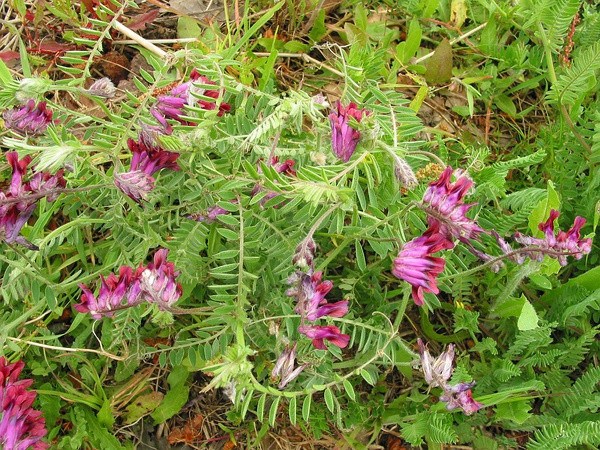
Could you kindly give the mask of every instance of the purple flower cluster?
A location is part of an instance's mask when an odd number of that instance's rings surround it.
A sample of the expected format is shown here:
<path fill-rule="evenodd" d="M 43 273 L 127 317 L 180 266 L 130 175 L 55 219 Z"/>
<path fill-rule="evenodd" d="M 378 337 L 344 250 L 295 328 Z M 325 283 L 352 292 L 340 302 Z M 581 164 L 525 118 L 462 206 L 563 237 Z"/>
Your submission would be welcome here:
<path fill-rule="evenodd" d="M 555 236 L 554 222 L 559 216 L 559 211 L 552 210 L 547 221 L 539 225 L 539 229 L 545 233 L 544 238 L 536 238 L 516 233 L 514 240 L 523 246 L 515 250 L 494 230 L 487 232 L 465 214 L 476 204 L 464 204 L 464 198 L 473 186 L 473 182 L 465 174 L 447 167 L 437 181 L 430 184 L 424 195 L 421 206 L 428 215 L 428 228 L 422 236 L 416 238 L 405 244 L 394 261 L 392 271 L 394 276 L 412 285 L 412 295 L 416 304 L 420 306 L 424 304 L 423 292 L 438 293 L 437 278 L 444 268 L 446 262 L 441 258 L 431 256 L 436 252 L 453 248 L 455 239 L 465 244 L 468 250 L 486 262 L 493 261 L 492 270 L 498 270 L 502 265 L 502 261 L 494 261 L 493 257 L 475 248 L 473 244 L 483 233 L 488 233 L 495 237 L 501 251 L 510 259 L 521 265 L 527 256 L 541 261 L 545 255 L 557 258 L 561 265 L 566 265 L 568 254 L 578 259 L 591 251 L 591 238 L 581 238 L 580 231 L 586 220 L 578 216 L 572 227 L 566 232 L 560 230 Z"/>
<path fill-rule="evenodd" d="M 297 330 L 311 340 L 316 349 L 326 349 L 324 342 L 326 340 L 341 348 L 345 348 L 348 344 L 350 339 L 348 335 L 342 334 L 340 329 L 333 325 L 324 326 L 314 325 L 306 325 L 306 321 L 313 322 L 324 316 L 335 317 L 343 317 L 348 311 L 348 301 L 342 300 L 331 304 L 325 298 L 334 285 L 331 281 L 322 281 L 322 272 L 313 273 L 311 268 L 306 272 L 297 272 L 290 276 L 288 283 L 293 286 L 286 292 L 288 296 L 296 298 L 296 305 L 295 312 L 301 316 L 301 324 Z"/>
<path fill-rule="evenodd" d="M 332 131 L 332 147 L 335 154 L 344 162 L 348 162 L 353 154 L 360 139 L 361 133 L 350 125 L 350 117 L 353 117 L 357 122 L 361 122 L 364 117 L 370 113 L 363 109 L 359 109 L 355 103 L 351 102 L 348 106 L 344 106 L 338 101 L 334 110 L 329 115 Z"/>
<path fill-rule="evenodd" d="M 33 391 L 27 391 L 34 381 L 30 379 L 18 380 L 20 374 L 25 364 L 21 361 L 9 365 L 4 357 L 0 357 L 0 448 L 7 450 L 43 450 L 50 447 L 41 440 L 46 436 L 45 420 L 41 412 L 31 408 L 37 394 Z"/>
<path fill-rule="evenodd" d="M 591 251 L 592 238 L 581 238 L 580 233 L 581 228 L 585 225 L 586 220 L 578 215 L 575 219 L 573 225 L 567 232 L 560 230 L 555 236 L 554 224 L 555 220 L 561 215 L 557 210 L 551 210 L 548 218 L 546 222 L 539 224 L 539 229 L 545 234 L 544 238 L 536 238 L 524 235 L 518 232 L 514 236 L 515 241 L 523 246 L 519 251 L 521 255 L 525 254 L 536 260 L 541 261 L 546 254 L 556 258 L 563 267 L 567 264 L 567 254 L 578 260 Z M 505 252 L 510 252 L 510 247 L 498 235 L 497 239 L 501 248 Z M 522 256 L 515 262 L 522 263 Z"/>
<path fill-rule="evenodd" d="M 91 314 L 92 318 L 97 319 L 104 317 L 112 317 L 115 311 L 135 306 L 144 302 L 154 303 L 161 309 L 167 310 L 182 296 L 182 286 L 175 281 L 179 274 L 173 263 L 167 262 L 168 250 L 160 249 L 155 253 L 153 261 L 146 266 L 141 266 L 135 270 L 125 265 L 119 269 L 119 275 L 111 274 L 106 278 L 101 276 L 101 286 L 97 297 L 85 284 L 79 284 L 83 292 L 80 303 L 73 306 L 78 312 Z"/>
<path fill-rule="evenodd" d="M 30 99 L 22 106 L 14 108 L 5 112 L 3 116 L 6 128 L 24 136 L 37 136 L 43 134 L 46 130 L 48 126 L 52 121 L 52 111 L 46 108 L 46 102 L 41 102 L 36 105 L 35 100 Z"/>
<path fill-rule="evenodd" d="M 453 170 L 451 167 L 447 167 L 438 180 L 430 184 L 423 197 L 422 205 L 428 216 L 428 225 L 439 224 L 439 231 L 449 240 L 457 239 L 464 243 L 468 243 L 472 239 L 476 239 L 483 230 L 473 219 L 468 218 L 466 214 L 476 203 L 464 204 L 463 199 L 473 186 L 473 182 L 465 175 Z M 457 177 L 455 182 L 451 181 L 453 174 Z"/>
<path fill-rule="evenodd" d="M 450 385 L 449 382 L 453 371 L 454 355 L 454 347 L 451 343 L 446 350 L 436 358 L 432 357 L 421 339 L 417 339 L 419 349 L 421 364 L 421 369 L 424 375 L 425 380 L 431 388 L 438 387 L 442 388 L 444 392 L 440 400 L 445 403 L 448 410 L 460 408 L 466 415 L 470 415 L 481 409 L 484 405 L 478 402 L 473 399 L 471 389 L 475 384 L 475 382 L 467 383 L 459 383 L 455 385 Z"/>
<path fill-rule="evenodd" d="M 435 294 L 439 293 L 439 289 L 437 285 L 437 277 L 443 272 L 445 265 L 445 261 L 443 258 L 431 256 L 439 251 L 453 248 L 454 244 L 442 233 L 440 233 L 440 224 L 434 221 L 423 235 L 408 242 L 404 245 L 398 255 L 394 260 L 392 270 L 393 275 L 407 282 L 412 285 L 412 296 L 415 303 L 419 306 L 424 305 L 424 292 L 434 293 Z"/>
<path fill-rule="evenodd" d="M 184 106 L 198 106 L 203 109 L 208 110 L 213 110 L 217 108 L 217 103 L 222 94 L 219 90 L 205 89 L 196 85 L 200 84 L 209 85 L 214 85 L 214 83 L 194 69 L 190 75 L 190 80 L 175 87 L 167 94 L 158 96 L 155 106 L 151 108 L 150 112 L 156 119 L 166 130 L 170 130 L 170 126 L 167 121 L 169 118 L 185 124 L 186 122 L 180 117 L 184 115 Z M 219 111 L 217 116 L 221 116 L 225 113 L 231 111 L 231 106 L 225 102 L 220 102 L 218 106 Z M 207 97 L 214 100 L 206 100 L 199 98 L 201 96 Z"/>
<path fill-rule="evenodd" d="M 32 157 L 26 156 L 20 161 L 16 152 L 7 152 L 6 157 L 13 171 L 10 186 L 6 192 L 0 192 L 0 237 L 9 243 L 15 242 L 33 249 L 37 248 L 19 234 L 22 228 L 34 212 L 38 200 L 45 197 L 47 201 L 51 202 L 55 200 L 66 185 L 62 169 L 53 176 L 46 172 L 39 172 L 34 174 L 29 181 L 23 181 Z"/>
<path fill-rule="evenodd" d="M 179 153 L 171 152 L 167 151 L 156 145 L 150 128 L 146 128 L 137 142 L 132 139 L 128 139 L 128 146 L 133 154 L 129 172 L 117 173 L 114 176 L 115 185 L 124 193 L 137 202 L 147 201 L 149 192 L 153 190 L 155 185 L 155 181 L 153 174 L 163 169 L 180 170 L 176 161 L 179 157 Z"/>

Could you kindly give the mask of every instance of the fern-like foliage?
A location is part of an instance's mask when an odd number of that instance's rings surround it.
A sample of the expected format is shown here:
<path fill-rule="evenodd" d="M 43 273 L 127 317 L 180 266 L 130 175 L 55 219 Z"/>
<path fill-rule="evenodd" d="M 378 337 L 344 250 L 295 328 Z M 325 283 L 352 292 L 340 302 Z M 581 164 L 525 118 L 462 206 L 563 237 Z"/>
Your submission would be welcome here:
<path fill-rule="evenodd" d="M 600 443 L 600 421 L 589 421 L 575 424 L 565 422 L 558 424 L 545 426 L 535 432 L 533 439 L 527 446 L 527 450 L 546 450 L 550 449 L 557 450 L 574 448 L 579 445 L 586 445 L 597 448 Z"/>
<path fill-rule="evenodd" d="M 547 101 L 551 103 L 556 103 L 564 105 L 572 105 L 593 87 L 596 73 L 600 68 L 600 42 L 597 42 L 591 46 L 582 50 L 575 54 L 572 65 L 564 69 L 563 73 L 559 75 L 557 81 L 548 92 L 546 96 Z"/>

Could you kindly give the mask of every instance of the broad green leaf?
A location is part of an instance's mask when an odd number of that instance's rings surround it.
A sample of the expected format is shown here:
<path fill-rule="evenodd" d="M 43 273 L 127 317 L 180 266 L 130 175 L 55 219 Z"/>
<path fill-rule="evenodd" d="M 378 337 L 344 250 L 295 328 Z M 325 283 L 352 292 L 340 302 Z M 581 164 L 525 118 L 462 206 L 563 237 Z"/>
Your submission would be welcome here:
<path fill-rule="evenodd" d="M 184 365 L 174 366 L 167 379 L 169 386 L 169 390 L 160 405 L 152 414 L 155 424 L 163 423 L 164 422 L 179 412 L 188 400 L 189 392 L 189 388 L 186 384 L 189 373 Z"/>
<path fill-rule="evenodd" d="M 200 37 L 202 33 L 201 29 L 196 20 L 191 17 L 187 16 L 180 16 L 177 23 L 177 34 L 178 38 L 182 39 L 189 38 L 196 38 Z"/>
<path fill-rule="evenodd" d="M 154 411 L 161 403 L 164 397 L 163 393 L 157 392 L 152 392 L 147 394 L 139 396 L 131 403 L 126 407 L 125 423 L 130 424 L 134 423 L 142 417 Z"/>
<path fill-rule="evenodd" d="M 525 301 L 520 315 L 518 319 L 517 324 L 518 329 L 522 331 L 534 329 L 538 327 L 539 318 L 535 309 L 529 301 Z"/>
<path fill-rule="evenodd" d="M 531 409 L 530 400 L 522 399 L 523 400 L 512 401 L 496 405 L 496 414 L 495 419 L 502 420 L 509 420 L 521 425 L 532 416 L 529 412 Z"/>
<path fill-rule="evenodd" d="M 448 40 L 444 38 L 440 43 L 432 55 L 424 64 L 426 68 L 425 78 L 429 84 L 442 84 L 447 82 L 451 79 L 453 63 L 452 48 Z"/>

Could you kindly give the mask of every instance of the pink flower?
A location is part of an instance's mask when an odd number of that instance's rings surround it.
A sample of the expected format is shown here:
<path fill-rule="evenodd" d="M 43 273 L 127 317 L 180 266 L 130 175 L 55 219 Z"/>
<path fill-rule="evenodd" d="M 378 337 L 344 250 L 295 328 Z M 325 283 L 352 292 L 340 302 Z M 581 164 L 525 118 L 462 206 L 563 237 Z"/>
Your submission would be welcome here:
<path fill-rule="evenodd" d="M 217 106 L 217 102 L 221 95 L 220 91 L 216 90 L 200 88 L 197 84 L 211 85 L 216 84 L 200 74 L 195 68 L 190 75 L 190 80 L 175 87 L 167 94 L 158 96 L 156 104 L 150 111 L 160 124 L 166 128 L 169 127 L 167 119 L 173 119 L 185 124 L 187 122 L 180 117 L 184 114 L 184 106 L 198 106 L 203 109 L 208 110 L 214 110 Z M 220 102 L 218 116 L 222 116 L 226 112 L 231 111 L 231 106 L 225 102 Z M 202 96 L 216 100 L 214 101 L 198 98 Z"/>
<path fill-rule="evenodd" d="M 348 162 L 355 150 L 361 136 L 360 132 L 352 127 L 349 122 L 350 116 L 357 120 L 355 121 L 361 122 L 364 116 L 370 113 L 363 109 L 359 109 L 356 104 L 351 102 L 346 108 L 337 100 L 335 110 L 330 113 L 329 117 L 332 129 L 332 147 L 335 154 L 344 162 Z"/>
<path fill-rule="evenodd" d="M 440 223 L 434 222 L 426 231 L 423 235 L 407 242 L 394 260 L 392 270 L 393 275 L 407 282 L 412 285 L 412 296 L 414 301 L 418 306 L 422 306 L 424 302 L 423 292 L 428 292 L 436 294 L 440 292 L 437 284 L 437 276 L 444 271 L 445 263 L 445 259 L 431 256 L 432 254 L 442 250 L 454 248 L 454 246 L 445 235 L 439 232 Z"/>
<path fill-rule="evenodd" d="M 144 267 L 138 269 L 137 274 L 139 274 L 141 293 L 142 298 L 151 303 L 155 303 L 162 309 L 171 307 L 182 295 L 182 285 L 176 282 L 176 278 L 179 276 L 180 272 L 175 270 L 174 264 L 166 261 L 168 254 L 168 249 L 160 249 L 155 253 L 153 262 Z"/>
<path fill-rule="evenodd" d="M 86 285 L 79 284 L 83 292 L 80 303 L 73 307 L 79 312 L 91 314 L 92 318 L 97 319 L 104 317 L 112 317 L 115 311 L 135 306 L 145 302 L 154 303 L 161 309 L 167 310 L 182 296 L 182 286 L 175 280 L 179 275 L 173 263 L 167 262 L 168 250 L 160 249 L 155 253 L 153 261 L 145 266 L 140 266 L 135 270 L 127 266 L 122 266 L 119 270 L 119 277 L 111 273 L 106 279 L 101 276 L 101 286 L 98 296 L 94 295 Z"/>
<path fill-rule="evenodd" d="M 41 102 L 36 105 L 35 101 L 31 99 L 24 105 L 5 112 L 3 116 L 6 128 L 10 129 L 15 132 L 21 135 L 34 136 L 40 135 L 44 133 L 51 122 L 53 113 L 46 108 L 46 102 Z"/>
<path fill-rule="evenodd" d="M 19 381 L 18 378 L 24 366 L 22 361 L 9 365 L 4 357 L 0 357 L 0 448 L 7 450 L 43 450 L 48 448 L 48 444 L 41 441 L 47 434 L 44 419 L 41 412 L 34 410 L 32 406 L 36 396 L 35 392 L 27 390 L 34 381 L 29 379 Z"/>
<path fill-rule="evenodd" d="M 99 293 L 97 297 L 83 284 L 79 285 L 83 292 L 80 303 L 74 306 L 77 311 L 83 313 L 90 313 L 91 317 L 95 319 L 99 319 L 103 317 L 112 317 L 115 311 L 138 305 L 142 302 L 141 293 L 141 287 L 139 279 L 131 267 L 123 266 L 119 270 L 119 277 L 114 274 L 110 274 L 106 279 L 101 275 L 101 285 Z"/>
<path fill-rule="evenodd" d="M 328 303 L 325 297 L 329 291 L 334 287 L 332 281 L 321 281 L 322 277 L 322 272 L 313 273 L 310 271 L 306 273 L 299 272 L 291 277 L 290 281 L 297 285 L 287 290 L 287 295 L 296 297 L 297 303 L 295 310 L 302 318 L 312 322 L 323 316 L 338 317 L 343 317 L 348 311 L 348 301 L 339 301 L 335 303 Z"/>
<path fill-rule="evenodd" d="M 16 152 L 7 152 L 6 157 L 13 170 L 12 178 L 7 192 L 0 192 L 0 237 L 9 243 L 15 242 L 32 249 L 38 249 L 19 234 L 35 210 L 38 200 L 45 197 L 48 202 L 54 201 L 66 185 L 62 169 L 55 176 L 45 172 L 35 173 L 28 182 L 24 182 L 23 180 L 32 157 L 26 156 L 20 161 Z"/>
<path fill-rule="evenodd" d="M 460 383 L 454 386 L 448 386 L 445 390 L 444 394 L 440 398 L 441 401 L 446 403 L 447 410 L 453 410 L 459 408 L 467 415 L 472 415 L 484 406 L 483 404 L 474 400 L 472 396 L 471 388 L 476 382 L 472 382 L 470 383 Z"/>
<path fill-rule="evenodd" d="M 542 261 L 544 253 L 557 259 L 562 266 L 567 265 L 567 253 L 576 259 L 580 259 L 591 251 L 592 240 L 589 238 L 581 239 L 580 231 L 586 222 L 584 218 L 577 216 L 572 227 L 566 232 L 559 229 L 558 234 L 555 236 L 554 226 L 554 222 L 561 214 L 556 210 L 551 210 L 549 217 L 546 222 L 539 224 L 539 229 L 544 232 L 545 238 L 536 238 L 515 233 L 515 241 L 525 246 L 521 251 L 527 251 L 528 255 L 533 258 Z M 529 246 L 539 248 L 539 251 L 535 249 L 527 250 Z M 552 252 L 564 254 L 558 255 L 552 254 Z"/>
<path fill-rule="evenodd" d="M 458 171 L 454 172 L 451 167 L 447 167 L 437 181 L 430 184 L 424 195 L 422 206 L 429 216 L 428 222 L 430 226 L 438 222 L 440 231 L 448 240 L 457 239 L 464 243 L 469 244 L 469 240 L 476 238 L 484 230 L 472 219 L 468 218 L 465 213 L 476 204 L 464 204 L 463 199 L 474 184 L 465 174 L 458 175 Z M 454 184 L 451 180 L 453 173 L 457 178 Z"/>
<path fill-rule="evenodd" d="M 153 174 L 165 168 L 175 170 L 180 169 L 176 161 L 179 157 L 179 153 L 166 151 L 160 147 L 152 145 L 156 141 L 152 141 L 151 134 L 144 134 L 140 133 L 139 143 L 130 138 L 127 143 L 129 148 L 133 154 L 129 172 L 117 173 L 114 176 L 115 185 L 124 193 L 138 203 L 142 200 L 147 200 L 149 192 L 154 189 L 155 181 Z"/>
<path fill-rule="evenodd" d="M 298 329 L 299 332 L 311 339 L 315 348 L 325 350 L 324 339 L 339 347 L 344 348 L 349 344 L 350 336 L 342 333 L 338 327 L 332 325 L 324 326 L 311 326 L 301 325 Z"/>

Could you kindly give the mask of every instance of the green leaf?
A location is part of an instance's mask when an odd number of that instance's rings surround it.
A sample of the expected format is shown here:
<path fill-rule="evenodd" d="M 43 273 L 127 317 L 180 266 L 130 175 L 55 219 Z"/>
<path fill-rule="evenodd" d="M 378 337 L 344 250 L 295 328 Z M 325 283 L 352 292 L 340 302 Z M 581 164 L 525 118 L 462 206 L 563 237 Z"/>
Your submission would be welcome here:
<path fill-rule="evenodd" d="M 279 404 L 281 397 L 276 397 L 270 407 L 269 414 L 269 423 L 272 427 L 275 425 L 275 421 L 277 416 L 277 412 Z"/>
<path fill-rule="evenodd" d="M 304 398 L 302 408 L 302 417 L 305 422 L 308 423 L 310 416 L 310 411 L 312 399 L 312 395 L 310 394 Z"/>
<path fill-rule="evenodd" d="M 259 399 L 257 405 L 257 417 L 260 422 L 262 422 L 264 417 L 264 411 L 267 395 L 265 392 Z"/>
<path fill-rule="evenodd" d="M 517 326 L 519 330 L 523 331 L 538 328 L 538 324 L 539 320 L 536 310 L 530 302 L 526 300 L 524 304 L 520 315 L 517 322 Z"/>
<path fill-rule="evenodd" d="M 496 419 L 501 420 L 510 420 L 520 425 L 522 424 L 531 417 L 530 410 L 531 409 L 530 400 L 522 399 L 523 400 L 512 401 L 496 405 Z"/>
<path fill-rule="evenodd" d="M 494 98 L 494 101 L 497 107 L 511 117 L 515 117 L 517 113 L 516 107 L 514 103 L 510 97 L 506 95 L 502 94 Z"/>
<path fill-rule="evenodd" d="M 10 71 L 6 65 L 1 59 L 0 61 L 0 81 L 2 84 L 2 86 L 7 86 L 12 83 L 13 79 Z"/>
<path fill-rule="evenodd" d="M 290 421 L 292 425 L 296 425 L 297 419 L 297 399 L 295 396 L 290 399 L 288 408 L 289 416 Z"/>
<path fill-rule="evenodd" d="M 540 274 L 533 274 L 529 277 L 533 284 L 534 284 L 538 287 L 544 290 L 551 290 L 552 288 L 552 284 L 550 280 L 546 277 Z"/>
<path fill-rule="evenodd" d="M 201 29 L 196 20 L 191 17 L 187 16 L 180 16 L 177 23 L 177 34 L 178 38 L 182 39 L 189 38 L 198 38 L 202 33 Z"/>
<path fill-rule="evenodd" d="M 318 12 L 315 20 L 313 26 L 308 34 L 312 42 L 318 43 L 327 33 L 327 29 L 325 25 L 326 10 L 323 8 Z"/>
<path fill-rule="evenodd" d="M 343 381 L 343 385 L 346 392 L 349 398 L 354 401 L 356 400 L 356 397 L 354 389 L 352 385 L 348 379 L 346 379 Z"/>
<path fill-rule="evenodd" d="M 157 392 L 152 392 L 141 396 L 140 396 L 127 406 L 125 420 L 125 424 L 131 424 L 153 411 L 160 405 L 164 397 L 163 393 Z"/>
<path fill-rule="evenodd" d="M 448 40 L 444 38 L 440 43 L 432 55 L 424 64 L 426 68 L 425 78 L 429 84 L 442 84 L 448 82 L 452 76 L 452 68 L 453 64 L 452 59 L 452 48 Z"/>
<path fill-rule="evenodd" d="M 159 407 L 151 414 L 156 424 L 164 423 L 167 420 L 179 412 L 188 400 L 189 394 L 189 388 L 186 384 L 189 373 L 184 365 L 174 366 L 167 379 L 170 388 Z"/>
<path fill-rule="evenodd" d="M 359 240 L 355 240 L 355 245 L 356 259 L 357 265 L 360 271 L 363 272 L 366 270 L 366 264 L 365 255 L 361 244 Z"/>
<path fill-rule="evenodd" d="M 324 392 L 324 397 L 326 405 L 330 412 L 333 413 L 335 412 L 335 405 L 332 391 L 328 386 Z"/>
<path fill-rule="evenodd" d="M 422 32 L 418 18 L 413 18 L 410 23 L 405 42 L 398 44 L 396 48 L 396 54 L 399 60 L 404 64 L 408 64 L 411 58 L 415 56 L 420 46 L 422 36 Z"/>

